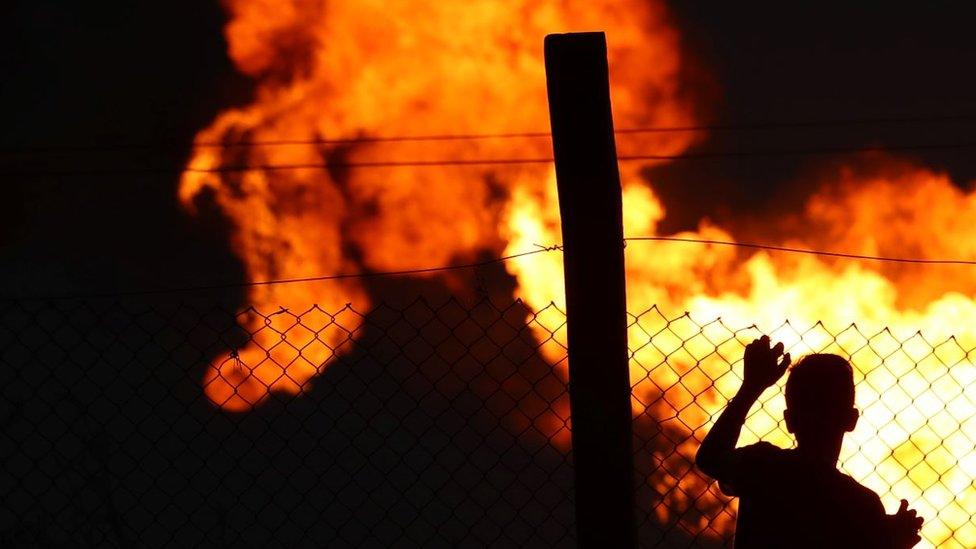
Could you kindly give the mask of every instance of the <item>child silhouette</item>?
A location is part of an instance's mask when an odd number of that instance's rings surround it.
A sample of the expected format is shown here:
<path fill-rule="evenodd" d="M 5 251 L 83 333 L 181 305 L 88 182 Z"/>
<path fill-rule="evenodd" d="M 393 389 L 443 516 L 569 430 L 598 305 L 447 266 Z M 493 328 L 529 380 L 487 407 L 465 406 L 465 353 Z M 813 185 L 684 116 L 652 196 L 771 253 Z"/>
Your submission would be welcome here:
<path fill-rule="evenodd" d="M 815 354 L 802 358 L 790 371 L 785 390 L 787 408 L 784 413 L 787 430 L 796 437 L 796 449 L 783 449 L 763 441 L 740 449 L 735 445 L 748 412 L 764 390 L 777 382 L 790 365 L 790 355 L 783 353 L 782 342 L 771 348 L 769 338 L 763 335 L 745 348 L 743 382 L 738 392 L 729 402 L 703 441 L 696 456 L 696 463 L 704 473 L 717 480 L 723 492 L 740 498 L 735 538 L 736 548 L 771 547 L 853 547 L 910 548 L 920 541 L 919 532 L 923 519 L 907 508 L 905 499 L 895 515 L 886 515 L 879 496 L 836 468 L 844 434 L 853 430 L 859 417 L 854 401 L 853 371 L 849 363 L 839 355 Z"/>

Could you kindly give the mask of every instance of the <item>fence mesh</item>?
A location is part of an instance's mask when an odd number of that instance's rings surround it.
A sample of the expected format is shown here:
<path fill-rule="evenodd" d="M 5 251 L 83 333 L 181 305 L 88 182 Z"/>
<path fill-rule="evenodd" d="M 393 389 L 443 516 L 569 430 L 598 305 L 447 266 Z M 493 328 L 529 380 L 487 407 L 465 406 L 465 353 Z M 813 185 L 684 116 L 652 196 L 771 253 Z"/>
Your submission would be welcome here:
<path fill-rule="evenodd" d="M 263 311 L 197 304 L 80 302 L 0 304 L 0 426 L 0 534 L 4 545 L 126 546 L 327 545 L 331 547 L 442 546 L 575 546 L 573 476 L 566 377 L 565 314 L 553 305 L 535 311 L 518 301 L 501 305 L 490 300 L 430 302 L 422 299 L 403 305 L 329 311 L 316 307 Z M 851 358 L 856 368 L 861 422 L 845 443 L 841 467 L 881 495 L 890 512 L 905 497 L 925 516 L 924 542 L 944 546 L 972 546 L 976 540 L 974 405 L 964 391 L 976 378 L 968 350 L 953 339 L 936 342 L 912 335 L 784 324 L 766 331 L 798 354 L 833 351 Z M 638 525 L 641 546 L 723 546 L 731 542 L 736 506 L 693 467 L 693 454 L 715 416 L 738 386 L 742 350 L 760 331 L 650 309 L 630 317 Z M 740 444 L 762 439 L 786 446 L 792 444 L 781 423 L 782 393 L 770 389 L 751 413 Z M 243 389 L 256 382 L 273 391 L 248 392 Z M 241 412 L 241 394 L 258 405 Z"/>

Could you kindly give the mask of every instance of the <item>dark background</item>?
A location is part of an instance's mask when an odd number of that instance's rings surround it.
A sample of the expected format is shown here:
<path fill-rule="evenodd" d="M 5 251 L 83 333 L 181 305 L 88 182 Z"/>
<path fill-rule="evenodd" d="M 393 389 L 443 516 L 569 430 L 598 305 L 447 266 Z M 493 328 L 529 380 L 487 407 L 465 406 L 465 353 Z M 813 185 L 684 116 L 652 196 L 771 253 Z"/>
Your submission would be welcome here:
<path fill-rule="evenodd" d="M 185 162 L 194 133 L 209 122 L 221 108 L 246 101 L 251 89 L 248 81 L 236 73 L 226 56 L 222 30 L 224 15 L 217 2 L 187 0 L 162 3 L 109 1 L 94 3 L 44 0 L 4 2 L 0 97 L 3 125 L 0 148 L 7 149 L 5 164 L 20 169 L 58 170 L 67 167 L 114 166 L 139 169 L 147 166 L 180 168 Z M 70 294 L 165 286 L 183 286 L 241 279 L 240 268 L 228 247 L 219 218 L 192 219 L 181 212 L 176 197 L 177 173 L 96 176 L 4 176 L 4 199 L 0 205 L 0 257 L 3 264 L 3 295 Z M 79 151 L 53 154 L 43 151 L 48 146 L 80 146 Z M 9 154 L 9 149 L 38 148 L 44 155 Z M 87 151 L 84 146 L 135 146 L 112 151 Z"/>
<path fill-rule="evenodd" d="M 943 2 L 909 5 L 893 2 L 754 2 L 743 5 L 695 1 L 670 3 L 688 50 L 692 51 L 701 70 L 716 80 L 715 108 L 704 117 L 720 125 L 740 125 L 848 121 L 834 126 L 716 131 L 697 150 L 748 151 L 805 150 L 932 145 L 972 145 L 976 121 L 976 73 L 969 69 L 976 63 L 976 46 L 968 38 L 971 16 L 962 4 Z M 850 160 L 851 156 L 818 154 L 678 162 L 654 172 L 655 189 L 670 207 L 664 229 L 691 228 L 702 214 L 722 221 L 798 207 L 813 189 L 809 187 L 814 178 L 801 177 L 830 158 Z M 936 151 L 900 151 L 895 154 L 948 173 L 961 187 L 976 179 L 976 160 L 971 147 Z M 688 83 L 698 84 L 693 74 Z M 888 119 L 888 123 L 869 122 Z"/>
<path fill-rule="evenodd" d="M 248 101 L 250 81 L 235 73 L 226 55 L 221 29 L 224 16 L 217 3 L 188 0 L 163 3 L 16 1 L 3 3 L 0 72 L 1 141 L 4 171 L 101 165 L 182 167 L 193 135 L 223 107 Z M 687 92 L 708 99 L 702 117 L 708 124 L 754 125 L 763 123 L 976 116 L 976 44 L 971 40 L 970 17 L 960 3 L 930 3 L 903 8 L 894 3 L 817 2 L 803 5 L 766 2 L 732 6 L 703 1 L 672 2 L 672 13 L 690 56 L 686 80 Z M 0 212 L 0 260 L 4 295 L 52 294 L 200 284 L 241 279 L 240 267 L 230 252 L 218 214 L 191 219 L 181 212 L 175 200 L 175 174 L 80 177 L 5 174 Z M 692 227 L 703 214 L 721 221 L 799 205 L 810 189 L 796 184 L 797 175 L 824 157 L 799 155 L 675 162 L 650 173 L 670 212 L 663 230 Z M 755 150 L 969 143 L 976 120 L 968 118 L 906 123 L 859 123 L 825 127 L 715 131 L 693 151 Z M 960 186 L 976 178 L 972 149 L 902 153 L 949 173 Z M 148 143 L 164 145 L 120 151 L 23 155 L 22 148 Z"/>

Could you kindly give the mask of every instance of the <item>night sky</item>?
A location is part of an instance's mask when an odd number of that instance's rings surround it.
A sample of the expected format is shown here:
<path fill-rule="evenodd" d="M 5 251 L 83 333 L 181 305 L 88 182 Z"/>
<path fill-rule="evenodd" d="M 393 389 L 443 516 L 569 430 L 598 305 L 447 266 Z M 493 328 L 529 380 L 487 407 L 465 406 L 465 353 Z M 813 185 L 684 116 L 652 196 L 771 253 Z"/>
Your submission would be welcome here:
<path fill-rule="evenodd" d="M 216 213 L 189 219 L 176 205 L 176 173 L 76 177 L 49 173 L 58 170 L 107 164 L 131 168 L 183 166 L 194 134 L 222 108 L 248 101 L 250 81 L 236 73 L 226 56 L 222 34 L 223 14 L 217 2 L 175 0 L 166 3 L 13 1 L 0 8 L 4 29 L 0 36 L 0 109 L 4 199 L 0 203 L 0 258 L 4 296 L 98 292 L 241 280 L 241 269 L 227 245 L 224 225 Z M 893 3 L 816 2 L 799 9 L 792 3 L 754 3 L 747 7 L 698 0 L 673 3 L 672 12 L 688 51 L 694 52 L 683 82 L 707 106 L 700 119 L 716 125 L 761 125 L 766 123 L 919 118 L 938 119 L 911 123 L 851 123 L 830 127 L 717 131 L 690 152 L 976 143 L 976 48 L 965 8 L 931 3 L 902 8 Z M 702 215 L 722 221 L 798 206 L 812 189 L 794 183 L 824 158 L 799 155 L 674 163 L 650 173 L 670 210 L 663 231 L 692 227 Z M 976 179 L 973 148 L 901 153 L 950 174 L 961 187 Z M 68 145 L 79 150 L 56 154 L 23 151 Z M 92 152 L 83 147 L 111 145 L 113 150 Z M 49 172 L 45 175 L 19 173 L 29 169 Z"/>

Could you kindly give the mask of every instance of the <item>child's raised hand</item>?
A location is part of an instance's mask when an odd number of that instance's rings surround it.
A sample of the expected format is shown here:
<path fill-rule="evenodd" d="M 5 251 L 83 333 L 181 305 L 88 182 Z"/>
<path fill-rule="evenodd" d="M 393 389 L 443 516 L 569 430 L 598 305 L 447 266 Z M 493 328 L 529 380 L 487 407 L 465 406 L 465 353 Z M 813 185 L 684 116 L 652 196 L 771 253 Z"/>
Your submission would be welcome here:
<path fill-rule="evenodd" d="M 907 500 L 902 499 L 898 511 L 893 515 L 887 515 L 888 527 L 892 542 L 893 547 L 906 549 L 912 547 L 922 540 L 918 534 L 923 523 L 923 518 L 918 516 L 916 511 L 908 509 L 908 504 Z"/>
<path fill-rule="evenodd" d="M 791 362 L 790 353 L 783 353 L 784 346 L 781 342 L 770 348 L 770 338 L 765 335 L 746 346 L 744 357 L 744 369 L 743 388 L 747 388 L 761 391 L 775 384 L 783 375 Z"/>

